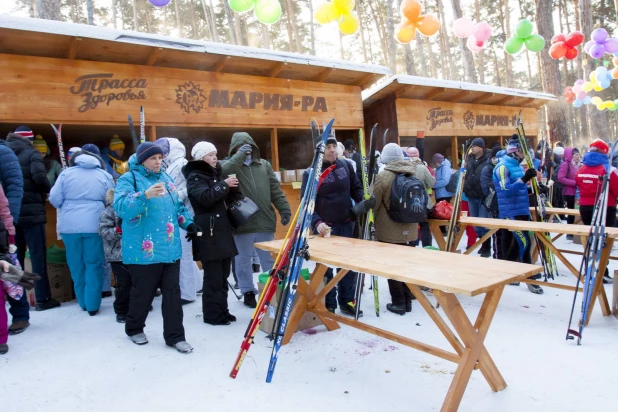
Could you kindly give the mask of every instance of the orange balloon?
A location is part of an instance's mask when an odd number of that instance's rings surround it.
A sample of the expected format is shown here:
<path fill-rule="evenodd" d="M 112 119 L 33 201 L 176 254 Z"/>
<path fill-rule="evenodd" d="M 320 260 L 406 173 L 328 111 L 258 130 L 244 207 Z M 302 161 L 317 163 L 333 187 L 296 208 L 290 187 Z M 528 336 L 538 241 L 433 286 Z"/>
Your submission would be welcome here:
<path fill-rule="evenodd" d="M 417 22 L 417 27 L 419 32 L 425 36 L 432 36 L 438 32 L 440 25 L 438 18 L 434 15 L 424 15 L 419 18 Z"/>
<path fill-rule="evenodd" d="M 406 18 L 412 22 L 416 22 L 420 16 L 422 7 L 420 0 L 403 0 L 400 7 L 401 14 Z"/>
<path fill-rule="evenodd" d="M 611 70 L 610 74 L 613 79 L 618 79 L 618 68 L 615 68 Z"/>
<path fill-rule="evenodd" d="M 395 29 L 395 39 L 399 42 L 403 44 L 407 44 L 414 40 L 416 36 L 416 27 L 408 21 L 404 21 L 399 24 Z"/>
<path fill-rule="evenodd" d="M 614 57 L 612 61 L 613 61 L 614 66 L 618 67 L 618 57 Z"/>

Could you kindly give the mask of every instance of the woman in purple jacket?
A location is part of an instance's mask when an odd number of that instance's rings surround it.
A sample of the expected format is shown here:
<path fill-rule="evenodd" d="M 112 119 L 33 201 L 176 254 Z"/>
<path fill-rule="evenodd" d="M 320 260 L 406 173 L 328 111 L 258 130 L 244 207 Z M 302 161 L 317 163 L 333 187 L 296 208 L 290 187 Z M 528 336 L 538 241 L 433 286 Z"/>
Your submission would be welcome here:
<path fill-rule="evenodd" d="M 558 182 L 563 185 L 562 192 L 563 198 L 566 203 L 567 208 L 573 209 L 575 207 L 576 185 L 576 180 L 575 180 L 578 170 L 581 165 L 580 160 L 580 154 L 578 149 L 574 148 L 566 148 L 564 154 L 564 160 L 560 166 L 558 173 Z M 574 215 L 569 215 L 567 219 L 567 224 L 574 224 Z M 567 235 L 567 240 L 572 240 L 572 235 Z"/>

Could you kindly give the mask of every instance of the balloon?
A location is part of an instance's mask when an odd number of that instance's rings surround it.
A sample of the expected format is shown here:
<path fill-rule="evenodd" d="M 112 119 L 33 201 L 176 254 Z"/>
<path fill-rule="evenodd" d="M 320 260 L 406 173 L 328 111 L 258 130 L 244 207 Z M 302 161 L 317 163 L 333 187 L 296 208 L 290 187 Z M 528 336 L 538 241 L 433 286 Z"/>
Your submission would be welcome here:
<path fill-rule="evenodd" d="M 544 47 L 545 45 L 545 41 L 543 37 L 537 34 L 535 34 L 525 39 L 525 44 L 528 50 L 532 52 L 537 52 L 541 51 Z"/>
<path fill-rule="evenodd" d="M 603 28 L 596 28 L 591 34 L 591 39 L 596 43 L 603 43 L 608 37 L 608 32 Z"/>
<path fill-rule="evenodd" d="M 420 1 L 416 0 L 403 0 L 400 6 L 400 14 L 406 18 L 411 21 L 416 21 L 420 17 L 422 8 Z"/>
<path fill-rule="evenodd" d="M 606 67 L 602 66 L 600 66 L 595 70 L 597 75 L 597 78 L 602 77 L 604 77 L 607 73 L 608 71 Z"/>
<path fill-rule="evenodd" d="M 414 40 L 416 36 L 416 27 L 411 24 L 407 21 L 400 23 L 395 30 L 395 39 L 399 42 L 403 44 L 407 44 Z"/>
<path fill-rule="evenodd" d="M 588 82 L 587 82 L 582 85 L 582 90 L 587 93 L 591 91 L 592 91 L 593 87 L 592 83 Z"/>
<path fill-rule="evenodd" d="M 610 73 L 612 78 L 614 79 L 618 79 L 618 68 L 613 68 L 615 69 L 612 69 Z"/>
<path fill-rule="evenodd" d="M 531 36 L 533 31 L 533 26 L 531 22 L 527 19 L 523 19 L 518 22 L 515 31 L 516 36 L 522 38 L 527 38 Z"/>
<path fill-rule="evenodd" d="M 279 20 L 282 12 L 282 8 L 279 0 L 257 0 L 255 4 L 255 14 L 257 18 L 261 23 L 266 24 L 273 24 Z"/>
<path fill-rule="evenodd" d="M 578 55 L 578 51 L 577 49 L 573 47 L 574 48 L 568 48 L 566 53 L 565 56 L 566 59 L 571 60 L 575 59 Z"/>
<path fill-rule="evenodd" d="M 584 84 L 584 80 L 583 79 L 579 79 L 575 81 L 575 85 L 580 85 L 580 86 Z"/>
<path fill-rule="evenodd" d="M 598 92 L 602 91 L 603 89 L 603 87 L 598 83 L 595 84 L 593 89 Z"/>
<path fill-rule="evenodd" d="M 485 45 L 483 41 L 479 41 L 473 36 L 469 36 L 466 43 L 467 47 L 473 52 L 478 52 L 482 50 L 483 50 L 484 46 Z"/>
<path fill-rule="evenodd" d="M 576 96 L 578 100 L 583 100 L 585 99 L 587 95 L 586 92 L 582 91 L 581 91 L 579 92 L 578 92 Z"/>
<path fill-rule="evenodd" d="M 338 20 L 338 26 L 341 33 L 345 35 L 350 35 L 355 33 L 359 28 L 360 24 L 359 19 L 357 15 L 353 10 L 349 12 L 341 14 Z"/>
<path fill-rule="evenodd" d="M 466 38 L 472 35 L 475 30 L 475 26 L 472 20 L 463 17 L 456 20 L 453 24 L 453 31 L 456 36 L 460 38 Z"/>
<path fill-rule="evenodd" d="M 425 36 L 429 37 L 434 35 L 438 32 L 440 25 L 438 18 L 434 15 L 424 15 L 418 18 L 417 24 L 417 28 L 419 32 Z"/>
<path fill-rule="evenodd" d="M 524 42 L 520 37 L 511 37 L 505 42 L 504 47 L 505 51 L 510 54 L 514 54 L 520 51 L 523 46 Z"/>
<path fill-rule="evenodd" d="M 592 98 L 591 101 L 592 104 L 597 105 L 601 103 L 602 103 L 602 99 L 598 96 L 596 96 Z"/>
<path fill-rule="evenodd" d="M 611 81 L 608 79 L 604 79 L 604 80 L 600 82 L 601 87 L 604 89 L 608 88 L 610 85 Z"/>
<path fill-rule="evenodd" d="M 336 6 L 337 8 L 346 10 L 350 11 L 354 9 L 355 5 L 355 0 L 332 0 L 332 4 Z"/>
<path fill-rule="evenodd" d="M 566 56 L 567 51 L 569 50 L 567 45 L 563 42 L 559 42 L 552 44 L 552 45 L 549 50 L 549 55 L 554 59 L 559 59 Z"/>
<path fill-rule="evenodd" d="M 604 48 L 605 46 L 606 53 L 611 53 L 618 52 L 618 39 L 612 38 L 608 38 L 604 43 Z"/>
<path fill-rule="evenodd" d="M 569 60 L 572 60 L 578 56 L 578 51 L 575 47 L 582 43 L 584 38 L 582 32 L 574 31 L 565 36 L 564 34 L 557 34 L 552 37 L 549 53 L 552 58 L 557 59 L 564 57 Z"/>
<path fill-rule="evenodd" d="M 566 41 L 566 38 L 564 34 L 555 34 L 551 39 L 551 43 L 564 42 Z"/>
<path fill-rule="evenodd" d="M 163 7 L 169 4 L 170 0 L 147 0 L 154 6 L 159 7 Z"/>
<path fill-rule="evenodd" d="M 397 27 L 395 31 L 395 36 L 396 40 L 402 43 L 408 43 L 416 37 L 416 30 L 424 36 L 433 36 L 438 32 L 440 25 L 438 18 L 434 15 L 421 15 L 422 6 L 419 0 L 403 0 L 400 7 L 402 18 L 401 22 Z"/>
<path fill-rule="evenodd" d="M 574 31 L 565 36 L 565 41 L 569 47 L 573 48 L 578 46 L 582 44 L 584 40 L 584 34 L 579 31 Z"/>
<path fill-rule="evenodd" d="M 340 32 L 345 35 L 349 35 L 355 33 L 361 25 L 357 15 L 353 10 L 355 6 L 355 0 L 334 0 L 329 2 L 319 5 L 314 14 L 314 17 L 319 24 L 327 24 L 337 20 L 337 22 Z"/>
<path fill-rule="evenodd" d="M 327 24 L 331 22 L 336 20 L 338 16 L 338 10 L 333 3 L 327 2 L 319 5 L 314 14 L 315 20 L 320 24 Z"/>
<path fill-rule="evenodd" d="M 584 104 L 589 105 L 587 104 L 591 104 L 591 96 L 586 96 L 586 98 L 584 100 Z"/>
<path fill-rule="evenodd" d="M 253 7 L 255 2 L 255 0 L 228 0 L 229 5 L 232 10 L 238 13 L 242 13 L 250 11 Z"/>
<path fill-rule="evenodd" d="M 597 59 L 598 59 L 602 58 L 606 51 L 604 45 L 598 43 L 591 46 L 588 53 L 592 58 Z"/>
<path fill-rule="evenodd" d="M 590 49 L 595 43 L 591 40 L 587 42 L 584 47 L 584 51 L 587 53 L 589 53 Z"/>
<path fill-rule="evenodd" d="M 576 83 L 572 88 L 573 92 L 577 94 L 577 92 L 578 94 L 581 90 L 582 92 L 581 85 Z"/>
<path fill-rule="evenodd" d="M 573 102 L 573 106 L 577 108 L 580 108 L 582 106 L 583 102 L 580 100 L 576 100 Z"/>
<path fill-rule="evenodd" d="M 489 39 L 492 35 L 492 29 L 490 25 L 488 23 L 484 22 L 480 22 L 475 25 L 474 30 L 473 36 L 479 41 L 483 42 Z"/>

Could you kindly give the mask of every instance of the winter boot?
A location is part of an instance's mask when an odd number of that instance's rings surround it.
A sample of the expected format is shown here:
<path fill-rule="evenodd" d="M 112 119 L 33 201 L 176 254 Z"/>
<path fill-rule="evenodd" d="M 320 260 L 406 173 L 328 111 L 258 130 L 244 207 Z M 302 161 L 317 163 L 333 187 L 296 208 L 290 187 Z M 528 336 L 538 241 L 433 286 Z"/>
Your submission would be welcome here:
<path fill-rule="evenodd" d="M 257 304 L 255 297 L 255 293 L 253 292 L 246 292 L 244 295 L 244 304 L 249 307 L 252 308 L 256 308 Z"/>
<path fill-rule="evenodd" d="M 387 310 L 393 313 L 400 315 L 405 315 L 406 311 L 406 309 L 405 304 L 396 305 L 390 303 L 386 305 Z"/>
<path fill-rule="evenodd" d="M 405 311 L 407 312 L 411 312 L 412 310 L 412 302 L 410 301 L 411 302 L 406 302 L 405 305 Z"/>
<path fill-rule="evenodd" d="M 43 311 L 59 307 L 62 304 L 56 300 L 51 298 L 47 300 L 36 304 L 35 310 L 38 311 Z"/>
<path fill-rule="evenodd" d="M 203 293 L 203 289 L 201 289 L 197 291 L 196 294 L 198 295 L 202 295 Z"/>
<path fill-rule="evenodd" d="M 238 319 L 235 316 L 228 312 L 226 314 L 227 321 L 228 319 L 230 322 L 234 322 Z"/>
<path fill-rule="evenodd" d="M 112 292 L 110 291 L 103 291 L 102 294 L 102 298 L 112 297 L 110 296 L 112 296 Z"/>
<path fill-rule="evenodd" d="M 0 355 L 6 354 L 9 350 L 9 346 L 6 344 L 0 344 Z"/>
<path fill-rule="evenodd" d="M 491 251 L 491 239 L 487 239 L 487 240 L 483 242 L 481 249 L 479 250 L 479 254 L 483 257 L 487 258 L 491 257 L 492 252 Z"/>
<path fill-rule="evenodd" d="M 566 240 L 569 241 L 573 241 L 573 235 L 566 235 Z"/>
<path fill-rule="evenodd" d="M 90 316 L 94 316 L 98 314 L 99 310 L 95 310 L 93 311 L 88 311 L 88 313 Z"/>
<path fill-rule="evenodd" d="M 355 305 L 353 302 L 349 302 L 345 305 L 341 305 L 340 310 L 342 313 L 351 316 L 355 317 L 356 315 Z M 358 318 L 359 316 L 359 318 L 363 316 L 363 311 L 359 310 Z"/>
<path fill-rule="evenodd" d="M 260 271 L 260 264 L 254 264 L 256 263 L 252 264 L 252 269 L 253 273 L 259 273 Z"/>
<path fill-rule="evenodd" d="M 179 352 L 182 353 L 190 353 L 194 350 L 193 349 L 190 344 L 189 344 L 185 341 L 181 341 L 176 343 L 172 346 Z"/>
<path fill-rule="evenodd" d="M 195 302 L 191 300 L 181 299 L 181 305 L 184 305 L 189 304 Z"/>
<path fill-rule="evenodd" d="M 603 283 L 606 284 L 613 284 L 613 277 L 612 279 L 609 275 L 609 272 L 606 268 L 603 278 Z"/>
<path fill-rule="evenodd" d="M 227 317 L 222 320 L 215 322 L 207 320 L 204 320 L 204 324 L 205 323 L 216 326 L 230 325 L 231 324 L 231 320 Z"/>
<path fill-rule="evenodd" d="M 116 321 L 119 323 L 126 323 L 126 320 L 127 316 L 123 314 L 117 314 L 116 317 Z"/>
<path fill-rule="evenodd" d="M 532 284 L 528 284 L 527 286 L 531 293 L 538 294 L 540 294 L 539 295 L 544 293 L 543 289 L 540 286 Z"/>
<path fill-rule="evenodd" d="M 12 335 L 16 335 L 21 333 L 25 331 L 26 327 L 27 329 L 30 324 L 27 320 L 25 321 L 13 321 L 8 330 L 9 334 Z"/>
<path fill-rule="evenodd" d="M 140 333 L 129 337 L 134 344 L 140 345 L 144 345 L 148 343 L 148 341 L 146 336 L 144 333 Z"/>
<path fill-rule="evenodd" d="M 336 310 L 336 308 L 328 307 L 327 308 L 327 309 L 329 312 L 334 314 Z"/>

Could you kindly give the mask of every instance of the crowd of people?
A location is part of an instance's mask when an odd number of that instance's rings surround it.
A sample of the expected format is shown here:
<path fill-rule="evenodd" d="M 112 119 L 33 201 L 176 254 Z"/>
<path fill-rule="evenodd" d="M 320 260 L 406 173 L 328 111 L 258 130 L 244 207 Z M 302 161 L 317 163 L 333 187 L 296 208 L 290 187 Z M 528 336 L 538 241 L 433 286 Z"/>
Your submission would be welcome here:
<path fill-rule="evenodd" d="M 233 274 L 246 307 L 257 307 L 254 271 L 271 269 L 274 261 L 270 254 L 254 247 L 255 243 L 274 239 L 278 210 L 281 226 L 289 225 L 292 211 L 269 162 L 262 158 L 257 144 L 247 132 L 233 133 L 227 158 L 219 160 L 217 146 L 205 140 L 192 146 L 188 160 L 185 145 L 174 137 L 140 144 L 127 161 L 123 160 L 126 145 L 115 135 L 103 150 L 91 143 L 69 149 L 67 169 L 51 158 L 48 144 L 24 125 L 0 141 L 0 265 L 5 273 L 8 269 L 6 262 L 24 265 L 25 253 L 28 249 L 36 277 L 27 280 L 34 285 L 37 311 L 53 309 L 61 304 L 52 298 L 46 267 L 45 203 L 47 199 L 57 210 L 57 235 L 63 240 L 78 305 L 91 316 L 98 315 L 103 297 L 110 295 L 109 274 L 113 272 L 115 281 L 114 313 L 132 342 L 138 345 L 146 344 L 145 324 L 155 296 L 162 295 L 163 334 L 166 344 L 185 354 L 192 351 L 183 327 L 183 305 L 190 304 L 201 294 L 203 322 L 212 325 L 227 325 L 237 320 L 228 308 L 229 274 Z M 333 134 L 327 139 L 322 170 L 335 166 L 318 189 L 312 221 L 313 232 L 321 236 L 359 237 L 359 224 L 370 209 L 374 211 L 377 241 L 393 244 L 432 247 L 432 237 L 426 220 L 435 202 L 452 200 L 452 163 L 437 152 L 428 165 L 417 148 L 388 143 L 381 150 L 372 196 L 366 197 L 361 183 L 362 166 L 353 140 L 339 143 Z M 504 148 L 496 146 L 488 151 L 482 138 L 475 138 L 465 162 L 467 173 L 463 187 L 464 203 L 461 207 L 475 217 L 530 220 L 531 180 L 538 177 L 545 196 L 550 192 L 543 177 L 549 178 L 560 192 L 557 207 L 579 207 L 584 224 L 590 224 L 599 179 L 608 163 L 608 145 L 597 138 L 583 155 L 575 148 L 555 148 L 553 153 L 542 153 L 542 146 L 534 153 L 536 169 L 526 170 L 522 148 L 515 134 Z M 0 283 L 0 300 L 6 294 L 12 319 L 9 327 L 4 307 L 0 312 L 0 354 L 8 351 L 7 336 L 22 333 L 29 325 L 29 302 L 14 283 Z M 530 241 L 526 233 L 515 237 L 512 232 L 500 230 L 481 245 L 480 256 L 530 263 Z M 325 297 L 327 310 L 360 317 L 363 311 L 356 307 L 355 287 L 358 274 L 350 270 Z M 386 305 L 388 311 L 401 315 L 411 312 L 414 296 L 402 282 L 388 280 L 391 302 Z M 247 196 L 260 209 L 249 221 L 235 228 L 227 213 L 228 205 Z M 607 223 L 615 224 L 618 173 L 612 168 Z M 409 192 L 410 207 L 407 211 L 398 210 L 391 198 L 404 186 Z M 468 246 L 474 243 L 488 231 L 479 226 L 468 231 Z M 527 285 L 532 293 L 543 294 L 541 286 Z M 303 175 L 301 194 L 308 180 L 309 171 Z M 334 274 L 330 268 L 324 277 L 331 280 Z"/>

